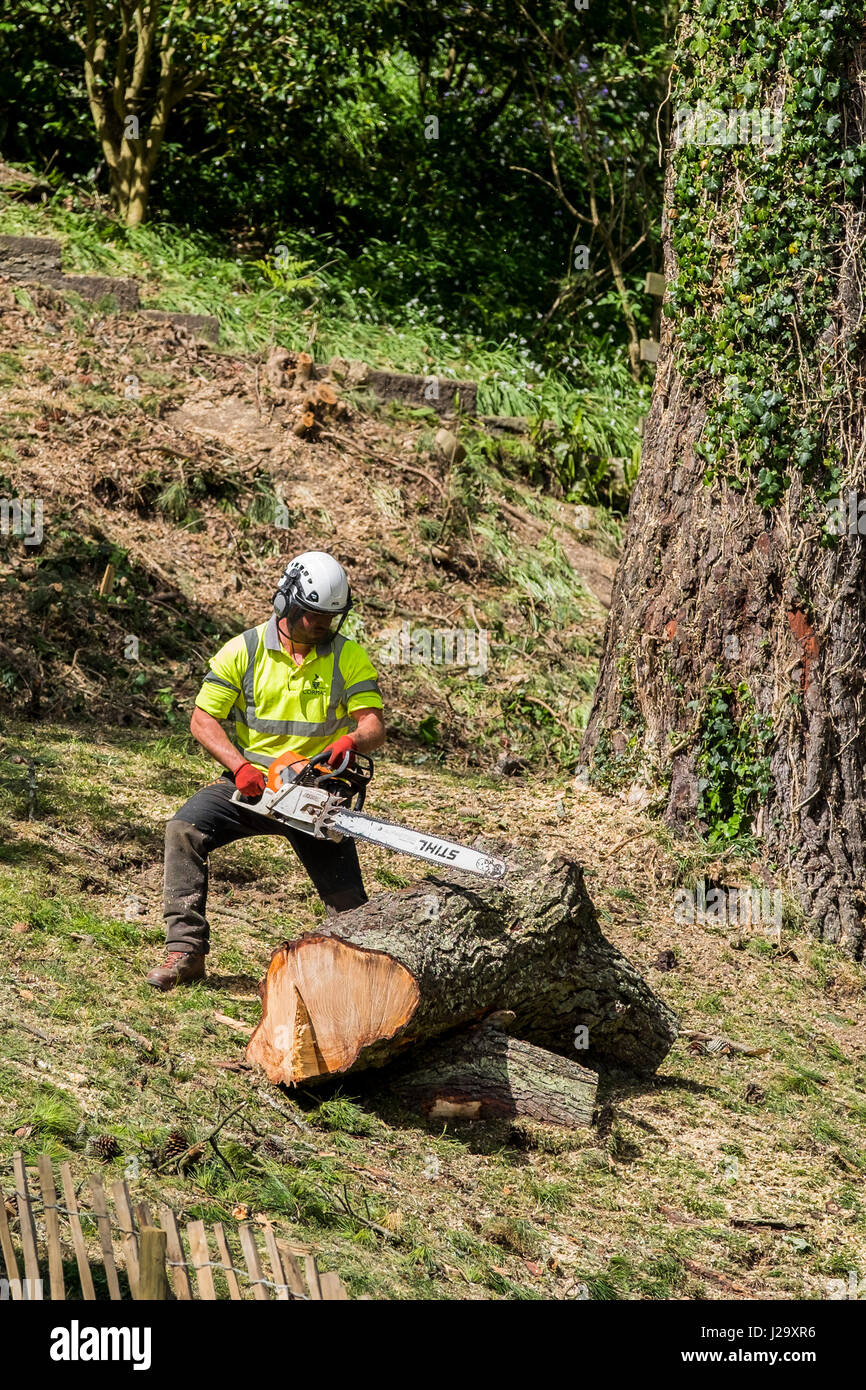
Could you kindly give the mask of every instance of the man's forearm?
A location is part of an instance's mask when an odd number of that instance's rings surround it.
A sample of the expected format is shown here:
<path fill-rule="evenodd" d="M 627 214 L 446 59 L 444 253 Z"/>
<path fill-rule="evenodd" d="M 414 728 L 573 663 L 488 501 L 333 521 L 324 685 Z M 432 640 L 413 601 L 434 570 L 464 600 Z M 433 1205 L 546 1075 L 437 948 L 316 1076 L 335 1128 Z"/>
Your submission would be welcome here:
<path fill-rule="evenodd" d="M 223 766 L 233 774 L 247 761 L 230 740 L 219 722 L 212 716 L 197 708 L 193 716 L 190 727 L 194 738 Z"/>
<path fill-rule="evenodd" d="M 195 739 L 223 766 L 234 774 L 247 761 L 230 740 L 219 722 L 212 716 L 197 707 L 192 718 L 190 728 Z M 359 717 L 353 736 L 357 752 L 368 753 L 381 746 L 387 740 L 383 718 L 375 713 Z"/>
<path fill-rule="evenodd" d="M 352 735 L 357 751 L 363 753 L 370 753 L 384 744 L 386 740 L 386 730 L 381 716 L 368 715 L 360 718 Z"/>

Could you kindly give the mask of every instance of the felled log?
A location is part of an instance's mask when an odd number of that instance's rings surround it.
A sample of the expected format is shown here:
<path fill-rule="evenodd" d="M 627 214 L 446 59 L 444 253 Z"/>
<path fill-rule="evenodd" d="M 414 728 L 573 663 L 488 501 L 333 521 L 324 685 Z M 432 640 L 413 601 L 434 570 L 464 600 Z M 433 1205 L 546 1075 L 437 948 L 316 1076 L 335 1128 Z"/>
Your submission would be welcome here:
<path fill-rule="evenodd" d="M 409 1055 L 405 1069 L 389 1083 L 389 1092 L 430 1119 L 466 1118 L 487 1120 L 521 1116 L 571 1129 L 590 1125 L 597 1089 L 597 1075 L 577 1062 L 515 1038 L 493 1021 L 503 1016 L 496 1014 L 456 1036 L 438 1040 Z"/>
<path fill-rule="evenodd" d="M 677 1019 L 627 959 L 602 935 L 578 865 L 561 857 L 546 863 L 536 851 L 475 841 L 475 847 L 508 858 L 509 874 L 501 881 L 435 876 L 400 892 L 383 894 L 331 921 L 328 928 L 282 944 L 273 953 L 262 989 L 263 1015 L 250 1040 L 246 1059 L 263 1067 L 272 1082 L 293 1085 L 382 1065 L 414 1046 L 471 1023 L 496 1010 L 513 1010 L 517 1037 L 585 1063 L 602 1059 L 646 1072 L 656 1069 L 677 1035 Z"/>

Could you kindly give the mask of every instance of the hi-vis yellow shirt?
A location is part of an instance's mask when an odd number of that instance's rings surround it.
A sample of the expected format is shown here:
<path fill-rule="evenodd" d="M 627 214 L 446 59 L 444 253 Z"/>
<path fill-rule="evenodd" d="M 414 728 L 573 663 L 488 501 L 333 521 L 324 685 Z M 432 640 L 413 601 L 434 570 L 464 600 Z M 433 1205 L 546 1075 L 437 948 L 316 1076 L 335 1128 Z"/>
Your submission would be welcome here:
<path fill-rule="evenodd" d="M 236 744 L 251 763 L 266 767 L 281 753 L 291 750 L 307 756 L 320 751 L 354 727 L 351 712 L 363 708 L 384 708 L 375 669 L 361 645 L 338 634 L 335 638 L 310 650 L 299 667 L 280 643 L 275 615 L 269 621 L 242 633 L 228 641 L 210 662 L 210 670 L 195 701 L 196 705 L 219 720 L 234 719 Z"/>

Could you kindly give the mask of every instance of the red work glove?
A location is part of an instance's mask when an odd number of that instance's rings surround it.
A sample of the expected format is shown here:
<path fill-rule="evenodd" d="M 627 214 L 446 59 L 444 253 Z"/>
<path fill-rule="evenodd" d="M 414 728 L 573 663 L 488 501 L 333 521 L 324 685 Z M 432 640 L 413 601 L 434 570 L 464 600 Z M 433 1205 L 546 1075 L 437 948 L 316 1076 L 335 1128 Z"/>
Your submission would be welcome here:
<path fill-rule="evenodd" d="M 233 773 L 236 787 L 244 797 L 260 797 L 265 787 L 265 779 L 263 773 L 249 762 L 245 762 Z"/>
<path fill-rule="evenodd" d="M 351 767 L 354 762 L 354 754 L 356 750 L 354 735 L 346 735 L 341 737 L 317 756 L 317 761 L 326 762 L 332 767 L 338 767 L 343 761 L 345 754 L 349 752 L 349 758 L 347 766 Z"/>

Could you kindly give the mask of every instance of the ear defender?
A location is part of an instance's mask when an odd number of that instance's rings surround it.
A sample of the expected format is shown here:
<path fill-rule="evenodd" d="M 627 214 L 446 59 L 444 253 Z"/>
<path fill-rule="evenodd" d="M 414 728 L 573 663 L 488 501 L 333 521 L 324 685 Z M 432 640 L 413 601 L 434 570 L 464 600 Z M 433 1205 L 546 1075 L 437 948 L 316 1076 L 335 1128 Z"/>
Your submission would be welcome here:
<path fill-rule="evenodd" d="M 295 589 L 294 575 L 287 579 L 285 575 L 281 580 L 279 584 L 273 600 L 273 609 L 279 619 L 283 618 L 286 614 L 290 601 L 290 592 Z"/>

